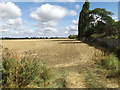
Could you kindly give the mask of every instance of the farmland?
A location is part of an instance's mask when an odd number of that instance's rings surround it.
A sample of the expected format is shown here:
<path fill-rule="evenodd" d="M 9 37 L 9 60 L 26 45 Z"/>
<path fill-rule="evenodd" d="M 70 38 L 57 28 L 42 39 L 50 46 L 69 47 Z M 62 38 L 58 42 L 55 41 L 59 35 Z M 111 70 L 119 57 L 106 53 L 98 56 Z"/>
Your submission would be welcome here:
<path fill-rule="evenodd" d="M 102 51 L 97 49 L 94 47 L 80 41 L 78 41 L 74 39 L 28 39 L 24 40 L 21 39 L 17 40 L 4 40 L 3 39 L 2 44 L 5 49 L 6 47 L 11 51 L 17 53 L 18 57 L 19 56 L 27 54 L 31 54 L 33 56 L 37 57 L 39 65 L 41 62 L 46 64 L 46 66 L 50 68 L 53 72 L 59 72 L 59 73 L 63 72 L 67 72 L 68 74 L 66 78 L 65 78 L 67 85 L 67 87 L 74 88 L 83 88 L 87 87 L 85 79 L 87 74 L 89 74 L 88 71 L 94 71 L 91 73 L 97 74 L 97 71 L 99 71 L 95 69 L 96 67 L 95 62 L 93 59 L 94 55 L 101 56 L 103 55 L 103 53 Z M 119 85 L 115 84 L 110 84 L 113 82 L 110 82 L 108 83 L 105 78 L 101 78 L 101 80 L 103 80 L 104 84 L 106 81 L 106 86 L 109 87 L 116 87 Z"/>
<path fill-rule="evenodd" d="M 89 64 L 87 63 L 91 62 L 92 55 L 94 55 L 94 53 L 100 51 L 96 49 L 95 48 L 90 46 L 86 44 L 81 42 L 81 41 L 66 39 L 55 39 L 51 40 L 45 39 L 41 40 L 43 39 L 37 40 L 37 39 L 35 40 L 3 40 L 3 46 L 9 48 L 9 50 L 10 50 L 23 54 L 26 52 L 30 52 L 34 55 L 39 56 L 39 58 L 48 64 L 49 66 L 54 67 L 60 68 L 64 67 L 68 68 L 66 67 L 71 67 L 72 69 L 79 70 L 78 68 L 74 68 L 77 67 L 79 63 L 83 62 Z M 84 66 L 83 64 L 82 66 Z"/>

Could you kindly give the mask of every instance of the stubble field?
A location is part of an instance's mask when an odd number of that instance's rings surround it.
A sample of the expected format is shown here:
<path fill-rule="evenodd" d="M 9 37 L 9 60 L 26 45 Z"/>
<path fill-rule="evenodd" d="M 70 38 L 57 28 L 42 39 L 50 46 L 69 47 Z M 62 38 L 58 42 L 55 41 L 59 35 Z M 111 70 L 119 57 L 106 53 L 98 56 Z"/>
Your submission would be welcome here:
<path fill-rule="evenodd" d="M 62 71 L 66 71 L 70 73 L 69 74 L 66 78 L 66 80 L 68 83 L 67 87 L 74 88 L 82 88 L 86 87 L 85 77 L 87 70 L 94 70 L 95 63 L 94 60 L 92 60 L 95 54 L 97 54 L 101 55 L 102 53 L 101 51 L 80 41 L 79 41 L 72 39 L 28 39 L 24 40 L 20 39 L 22 40 L 3 40 L 2 43 L 3 47 L 7 47 L 8 49 L 17 53 L 20 55 L 25 55 L 23 54 L 29 53 L 36 57 L 41 61 L 45 63 L 46 63 L 46 65 L 54 71 L 58 71 L 58 72 Z M 104 81 L 104 78 L 100 78 L 103 79 Z"/>

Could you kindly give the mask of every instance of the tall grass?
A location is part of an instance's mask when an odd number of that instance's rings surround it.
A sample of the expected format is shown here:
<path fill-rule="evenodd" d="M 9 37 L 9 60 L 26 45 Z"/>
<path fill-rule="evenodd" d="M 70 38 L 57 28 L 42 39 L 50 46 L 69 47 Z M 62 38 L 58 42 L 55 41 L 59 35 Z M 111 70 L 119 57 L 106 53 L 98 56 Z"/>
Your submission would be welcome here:
<path fill-rule="evenodd" d="M 116 79 L 120 78 L 120 63 L 119 59 L 114 55 L 112 54 L 103 59 L 101 65 L 107 69 L 108 69 L 109 72 L 108 73 L 107 77 L 110 78 L 118 78 Z"/>
<path fill-rule="evenodd" d="M 117 71 L 119 70 L 119 61 L 117 57 L 114 55 L 112 54 L 106 57 L 102 60 L 102 65 L 108 69 L 114 70 Z"/>
<path fill-rule="evenodd" d="M 33 57 L 29 55 L 24 56 L 19 59 L 14 55 L 16 54 L 12 52 L 8 52 L 10 51 L 6 48 L 4 52 L 3 51 L 2 66 L 3 64 L 2 69 L 2 79 L 3 79 L 2 83 L 3 87 L 11 87 L 9 88 L 16 87 L 18 88 L 25 87 L 37 77 L 41 74 L 41 72 L 40 65 L 39 65 L 37 60 Z"/>
<path fill-rule="evenodd" d="M 96 71 L 95 71 L 98 76 L 99 78 L 99 76 L 104 77 L 106 81 L 108 81 L 108 83 L 110 82 L 109 81 L 113 81 L 111 82 L 115 81 L 113 82 L 117 85 L 119 81 L 120 77 L 120 62 L 117 56 L 111 53 L 106 53 L 102 55 L 100 55 L 100 56 L 95 54 L 95 57 L 94 55 L 93 60 L 95 61 L 97 68 L 96 66 Z M 94 76 L 91 74 L 92 75 L 88 74 L 86 77 L 86 79 L 88 83 L 89 86 L 91 83 L 91 86 L 95 84 Z M 103 79 L 103 83 L 102 81 L 103 84 L 104 82 L 105 86 L 108 87 L 107 85 L 110 85 L 108 84 L 106 82 L 105 84 Z M 112 88 L 112 85 L 111 86 Z"/>
<path fill-rule="evenodd" d="M 90 74 L 92 73 L 88 73 L 85 77 L 85 80 L 88 88 L 94 88 L 92 89 L 97 88 L 106 88 L 100 81 L 98 77 L 94 75 L 92 74 L 94 73 Z"/>
<path fill-rule="evenodd" d="M 55 76 L 52 71 L 51 69 L 47 68 L 45 64 L 41 63 L 40 62 L 40 61 L 35 58 L 37 57 L 32 56 L 30 53 L 25 55 L 21 57 L 18 57 L 18 54 L 14 53 L 15 52 L 10 52 L 6 47 L 4 51 L 3 50 L 2 61 L 2 87 L 5 88 L 23 88 L 30 87 L 28 88 L 36 87 L 34 88 L 39 87 L 58 87 L 60 86 L 55 86 L 57 82 L 58 83 L 63 83 L 62 81 L 58 81 L 60 80 L 59 77 L 55 78 L 53 77 Z M 60 87 L 64 87 L 64 85 L 63 85 Z M 59 80 L 56 82 L 54 81 Z"/>

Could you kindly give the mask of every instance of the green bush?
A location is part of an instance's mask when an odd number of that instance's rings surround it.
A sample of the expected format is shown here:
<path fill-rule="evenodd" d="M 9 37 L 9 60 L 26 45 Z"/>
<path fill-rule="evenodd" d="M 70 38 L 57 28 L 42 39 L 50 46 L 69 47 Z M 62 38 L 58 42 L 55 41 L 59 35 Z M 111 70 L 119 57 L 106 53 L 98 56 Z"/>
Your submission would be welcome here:
<path fill-rule="evenodd" d="M 2 62 L 3 60 L 2 64 L 3 62 L 2 69 L 2 86 L 4 87 L 15 88 L 28 87 L 26 86 L 32 83 L 30 82 L 36 83 L 34 84 L 39 84 L 44 83 L 51 78 L 51 74 L 49 69 L 43 64 L 37 63 L 39 62 L 36 58 L 29 54 L 26 55 L 22 57 L 18 60 L 18 58 L 16 58 L 15 53 L 10 52 L 7 50 L 3 53 L 3 57 Z"/>
<path fill-rule="evenodd" d="M 106 36 L 106 38 L 118 39 L 120 37 L 117 35 L 113 35 L 109 36 Z"/>
<path fill-rule="evenodd" d="M 93 34 L 89 37 L 94 38 L 98 38 L 103 37 L 104 34 Z"/>
<path fill-rule="evenodd" d="M 65 87 L 64 81 L 65 83 L 65 79 L 62 75 L 62 77 L 55 77 L 55 76 L 51 69 L 47 68 L 46 65 L 37 60 L 34 56 L 31 55 L 33 54 L 27 53 L 25 54 L 27 55 L 22 56 L 19 58 L 17 53 L 10 52 L 7 48 L 3 51 L 2 60 L 2 87 L 5 88 L 38 88 L 42 87 L 43 88 L 47 87 L 48 88 L 52 88 L 56 87 L 56 88 L 60 87 L 59 85 L 56 85 L 60 83 L 62 88 L 63 87 Z"/>
<path fill-rule="evenodd" d="M 40 67 L 37 60 L 34 60 L 36 59 L 30 56 L 25 56 L 20 59 L 21 60 L 16 60 L 18 59 L 14 57 L 10 52 L 5 52 L 5 54 L 3 54 L 3 60 L 2 58 L 3 67 L 2 65 L 3 70 L 1 71 L 3 71 L 2 76 L 3 81 L 2 82 L 3 86 L 8 87 L 19 87 L 19 88 L 27 86 L 29 83 L 33 81 L 35 77 L 37 77 L 40 73 L 40 69 L 39 69 Z"/>
<path fill-rule="evenodd" d="M 71 39 L 77 39 L 77 35 L 69 35 L 68 38 Z"/>
<path fill-rule="evenodd" d="M 108 69 L 114 70 L 117 71 L 119 70 L 119 63 L 118 58 L 114 55 L 113 54 L 106 57 L 106 58 L 102 60 L 102 65 Z"/>

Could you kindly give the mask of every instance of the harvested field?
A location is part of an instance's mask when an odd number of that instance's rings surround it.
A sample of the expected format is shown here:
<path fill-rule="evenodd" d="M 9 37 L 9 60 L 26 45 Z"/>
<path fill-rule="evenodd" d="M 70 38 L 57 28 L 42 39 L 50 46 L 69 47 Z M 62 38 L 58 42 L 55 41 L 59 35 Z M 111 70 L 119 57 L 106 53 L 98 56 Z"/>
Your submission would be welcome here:
<path fill-rule="evenodd" d="M 94 69 L 95 63 L 92 59 L 95 53 L 101 55 L 102 53 L 101 51 L 80 41 L 79 41 L 72 39 L 32 39 L 30 40 L 3 40 L 2 43 L 3 47 L 6 47 L 13 51 L 14 51 L 23 55 L 26 53 L 32 53 L 33 56 L 37 56 L 37 58 L 41 61 L 46 63 L 47 65 L 47 66 L 56 71 L 68 71 L 69 73 L 69 74 L 66 79 L 68 84 L 67 88 L 68 87 L 77 88 L 85 88 L 86 86 L 85 79 L 86 71 L 89 69 Z"/>

